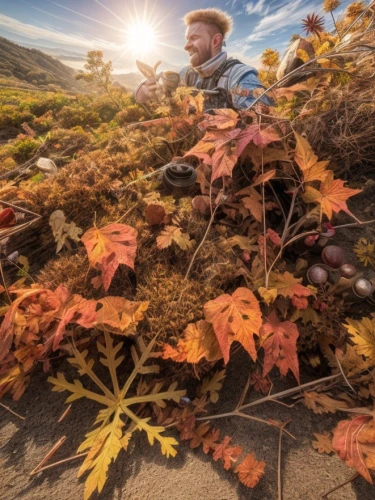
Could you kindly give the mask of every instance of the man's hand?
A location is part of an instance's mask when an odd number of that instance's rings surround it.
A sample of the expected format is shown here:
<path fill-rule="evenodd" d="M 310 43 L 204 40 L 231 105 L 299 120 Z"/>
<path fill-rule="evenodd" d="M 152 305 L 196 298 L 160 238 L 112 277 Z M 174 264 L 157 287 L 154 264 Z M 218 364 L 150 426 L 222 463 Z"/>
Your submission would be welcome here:
<path fill-rule="evenodd" d="M 156 90 L 157 88 L 157 81 L 155 77 L 151 77 L 144 81 L 142 85 L 139 88 L 135 96 L 136 101 L 140 103 L 145 103 Z"/>

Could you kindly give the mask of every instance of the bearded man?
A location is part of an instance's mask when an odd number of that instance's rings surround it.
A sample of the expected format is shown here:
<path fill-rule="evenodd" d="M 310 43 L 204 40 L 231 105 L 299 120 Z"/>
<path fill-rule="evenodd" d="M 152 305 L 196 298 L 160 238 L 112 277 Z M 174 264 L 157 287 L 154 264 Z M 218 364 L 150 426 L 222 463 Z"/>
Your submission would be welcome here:
<path fill-rule="evenodd" d="M 183 49 L 188 52 L 190 59 L 190 65 L 183 68 L 180 72 L 180 84 L 190 87 L 194 87 L 207 91 L 217 91 L 213 93 L 205 92 L 204 110 L 221 108 L 246 109 L 263 93 L 264 87 L 259 81 L 256 69 L 243 63 L 239 60 L 227 57 L 227 52 L 222 49 L 225 44 L 225 37 L 230 34 L 233 24 L 232 18 L 226 13 L 218 9 L 202 9 L 192 11 L 185 15 L 184 19 L 186 27 L 186 43 Z M 136 102 L 145 104 L 157 87 L 156 78 L 149 78 L 140 84 L 135 93 Z M 262 97 L 262 103 L 271 106 L 272 102 L 266 97 Z"/>

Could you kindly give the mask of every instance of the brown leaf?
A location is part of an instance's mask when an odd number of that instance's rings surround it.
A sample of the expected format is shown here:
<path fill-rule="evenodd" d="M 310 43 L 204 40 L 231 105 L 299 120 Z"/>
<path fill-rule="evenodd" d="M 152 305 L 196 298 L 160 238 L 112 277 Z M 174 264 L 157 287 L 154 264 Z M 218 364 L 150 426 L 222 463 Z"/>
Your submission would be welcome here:
<path fill-rule="evenodd" d="M 252 292 L 248 288 L 240 287 L 232 295 L 224 294 L 213 300 L 208 302 L 204 306 L 204 311 L 206 320 L 212 323 L 216 335 L 224 358 L 224 362 L 227 363 L 229 358 L 230 345 L 232 341 L 239 341 L 255 362 L 257 357 L 254 339 L 254 334 L 259 335 L 259 330 L 262 323 L 260 307 L 258 301 Z"/>
<path fill-rule="evenodd" d="M 119 264 L 124 264 L 133 269 L 137 246 L 136 240 L 137 236 L 137 231 L 132 227 L 122 224 L 114 223 L 100 229 L 96 227 L 92 228 L 85 232 L 81 239 L 85 246 L 88 254 L 90 265 L 101 270 L 104 289 L 107 291 Z"/>
<path fill-rule="evenodd" d="M 261 329 L 261 344 L 265 353 L 263 372 L 264 377 L 270 372 L 275 364 L 280 369 L 280 373 L 285 376 L 290 368 L 299 384 L 299 369 L 297 351 L 297 341 L 299 333 L 296 325 L 290 321 L 280 322 L 274 310 L 268 317 L 266 322 Z"/>
<path fill-rule="evenodd" d="M 270 273 L 269 287 L 277 289 L 279 294 L 287 298 L 292 298 L 293 296 L 302 297 L 307 297 L 313 295 L 312 290 L 300 284 L 302 280 L 302 278 L 297 279 L 290 273 L 286 271 L 282 274 L 274 272 Z"/>
<path fill-rule="evenodd" d="M 265 466 L 266 465 L 264 461 L 257 461 L 254 454 L 248 454 L 245 458 L 242 463 L 238 465 L 235 469 L 235 471 L 238 475 L 240 481 L 246 486 L 250 488 L 254 488 L 258 483 L 260 479 L 263 475 Z"/>
<path fill-rule="evenodd" d="M 333 413 L 337 411 L 341 408 L 348 408 L 349 406 L 347 402 L 342 400 L 336 400 L 324 393 L 318 393 L 314 391 L 309 391 L 311 392 L 303 391 L 304 399 L 304 404 L 316 414 Z"/>
<path fill-rule="evenodd" d="M 147 222 L 150 226 L 156 225 L 160 225 L 163 221 L 166 214 L 165 210 L 163 206 L 158 204 L 151 204 L 146 207 L 145 211 L 145 215 Z"/>
<path fill-rule="evenodd" d="M 312 441 L 312 445 L 314 449 L 315 449 L 320 453 L 325 453 L 329 454 L 335 451 L 332 445 L 332 441 L 331 434 L 328 432 L 324 432 L 324 434 L 320 434 L 314 433 L 314 437 L 315 436 L 317 440 L 316 441 Z"/>
<path fill-rule="evenodd" d="M 194 209 L 195 210 L 199 211 L 201 214 L 205 215 L 209 213 L 210 207 L 210 201 L 211 201 L 209 196 L 200 195 L 195 197 L 192 201 L 192 205 Z"/>
<path fill-rule="evenodd" d="M 192 248 L 194 244 L 194 240 L 190 240 L 190 236 L 186 233 L 182 233 L 181 227 L 173 226 L 165 226 L 163 230 L 157 238 L 157 247 L 160 249 L 164 249 L 170 246 L 174 242 L 183 250 L 188 250 Z"/>

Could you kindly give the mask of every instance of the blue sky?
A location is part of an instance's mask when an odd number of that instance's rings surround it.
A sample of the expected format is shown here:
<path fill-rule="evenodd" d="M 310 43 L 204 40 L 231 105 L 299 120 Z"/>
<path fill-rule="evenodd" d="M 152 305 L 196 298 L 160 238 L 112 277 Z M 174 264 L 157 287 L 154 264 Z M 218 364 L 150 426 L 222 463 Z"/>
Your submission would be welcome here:
<path fill-rule="evenodd" d="M 25 46 L 35 46 L 56 56 L 64 63 L 81 70 L 85 61 L 85 56 L 89 50 L 103 50 L 105 60 L 112 60 L 115 73 L 122 73 L 136 70 L 135 60 L 137 56 L 145 62 L 154 63 L 160 58 L 163 62 L 161 69 L 173 69 L 187 64 L 188 56 L 183 49 L 185 28 L 182 18 L 187 11 L 200 8 L 216 7 L 225 10 L 234 17 L 234 29 L 227 42 L 227 52 L 247 63 L 258 67 L 260 54 L 268 47 L 277 49 L 282 53 L 287 47 L 291 34 L 296 33 L 302 34 L 301 19 L 314 12 L 324 16 L 322 9 L 323 0 L 191 0 L 187 2 L 167 0 L 99 0 L 0 0 L 0 35 Z M 152 25 L 157 38 L 148 51 L 140 56 L 137 52 L 139 30 L 132 34 L 132 42 L 127 42 L 127 31 L 138 24 L 138 21 Z M 343 0 L 335 15 L 339 15 L 352 0 Z M 327 29 L 332 29 L 333 23 L 330 15 L 325 15 Z"/>

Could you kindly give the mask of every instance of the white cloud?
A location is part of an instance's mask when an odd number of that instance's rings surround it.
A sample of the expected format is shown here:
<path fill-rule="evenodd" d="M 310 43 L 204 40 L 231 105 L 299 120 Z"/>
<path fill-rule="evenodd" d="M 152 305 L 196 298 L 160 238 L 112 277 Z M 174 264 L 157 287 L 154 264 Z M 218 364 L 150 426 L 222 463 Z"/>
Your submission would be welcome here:
<path fill-rule="evenodd" d="M 54 30 L 23 23 L 13 18 L 0 14 L 0 28 L 2 28 L 8 32 L 33 40 L 46 40 L 57 43 L 74 47 L 81 47 L 87 49 L 92 49 L 93 43 L 93 39 L 89 40 L 83 37 L 62 33 Z M 100 45 L 100 48 L 115 48 L 117 47 L 113 44 L 101 41 L 101 42 L 96 41 L 96 45 Z"/>
<path fill-rule="evenodd" d="M 265 4 L 266 0 L 259 0 L 256 2 L 251 2 L 247 4 L 246 3 L 245 9 L 247 14 L 250 15 L 252 14 L 265 15 L 269 12 L 269 6 L 265 6 Z"/>
<path fill-rule="evenodd" d="M 303 17 L 312 12 L 312 9 L 316 10 L 316 5 L 314 9 L 314 1 L 312 4 L 310 1 L 302 0 L 296 0 L 295 2 L 284 5 L 276 10 L 271 14 L 266 16 L 261 19 L 253 31 L 252 34 L 247 37 L 247 41 L 250 42 L 261 40 L 275 32 L 279 33 L 289 27 L 296 25 L 300 25 Z"/>

